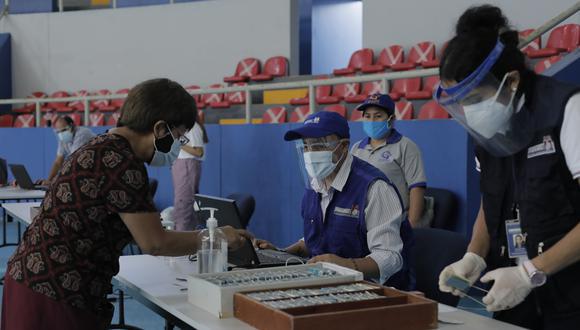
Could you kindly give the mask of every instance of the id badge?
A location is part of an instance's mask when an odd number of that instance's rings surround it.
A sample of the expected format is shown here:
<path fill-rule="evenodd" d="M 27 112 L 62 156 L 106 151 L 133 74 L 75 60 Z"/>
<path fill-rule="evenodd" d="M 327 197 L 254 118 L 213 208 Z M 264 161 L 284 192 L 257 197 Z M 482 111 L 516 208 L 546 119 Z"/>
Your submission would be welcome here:
<path fill-rule="evenodd" d="M 516 219 L 511 220 L 506 220 L 505 224 L 509 258 L 518 258 L 527 257 L 527 252 L 525 246 L 526 239 L 526 235 L 521 232 L 520 220 Z"/>

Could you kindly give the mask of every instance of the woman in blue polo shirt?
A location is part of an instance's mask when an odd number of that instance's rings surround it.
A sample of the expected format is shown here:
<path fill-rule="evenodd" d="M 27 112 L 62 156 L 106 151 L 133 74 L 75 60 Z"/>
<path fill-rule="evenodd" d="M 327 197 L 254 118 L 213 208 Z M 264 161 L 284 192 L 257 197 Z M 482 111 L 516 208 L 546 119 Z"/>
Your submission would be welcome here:
<path fill-rule="evenodd" d="M 424 207 L 424 195 L 426 184 L 426 178 L 420 150 L 413 141 L 399 133 L 393 126 L 395 120 L 394 103 L 388 95 L 382 94 L 373 94 L 355 109 L 363 112 L 363 128 L 368 137 L 354 144 L 351 150 L 353 155 L 369 163 L 382 171 L 396 186 L 400 193 L 405 209 L 408 213 L 408 219 L 413 227 L 425 227 L 429 225 L 422 218 Z"/>

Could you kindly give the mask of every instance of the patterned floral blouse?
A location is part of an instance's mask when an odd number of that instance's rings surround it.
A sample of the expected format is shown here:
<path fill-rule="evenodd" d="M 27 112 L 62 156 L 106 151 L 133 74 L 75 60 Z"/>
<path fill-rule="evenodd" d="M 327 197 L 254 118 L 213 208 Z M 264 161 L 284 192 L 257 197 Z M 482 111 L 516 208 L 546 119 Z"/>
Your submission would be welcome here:
<path fill-rule="evenodd" d="M 58 176 L 53 181 L 41 205 L 41 211 L 27 229 L 15 253 L 9 260 L 7 273 L 15 280 L 25 285 L 34 291 L 81 309 L 91 310 L 98 313 L 105 302 L 106 294 L 111 292 L 111 279 L 119 270 L 118 260 L 124 246 L 132 240 L 132 236 L 120 217 L 118 213 L 156 212 L 149 193 L 147 172 L 143 163 L 136 158 L 127 140 L 119 135 L 104 134 L 94 138 L 86 145 L 78 150 L 64 162 Z"/>

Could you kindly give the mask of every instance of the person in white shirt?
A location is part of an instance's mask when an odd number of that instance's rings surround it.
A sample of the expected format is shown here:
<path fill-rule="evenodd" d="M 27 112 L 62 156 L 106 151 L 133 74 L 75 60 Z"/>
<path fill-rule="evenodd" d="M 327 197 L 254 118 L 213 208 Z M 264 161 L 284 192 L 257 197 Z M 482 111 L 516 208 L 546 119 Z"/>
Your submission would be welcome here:
<path fill-rule="evenodd" d="M 172 173 L 174 189 L 174 208 L 172 216 L 175 226 L 175 230 L 193 230 L 204 225 L 197 218 L 193 207 L 195 199 L 195 194 L 199 192 L 199 185 L 201 177 L 202 167 L 202 163 L 205 158 L 205 146 L 209 141 L 203 124 L 196 122 L 193 128 L 184 135 L 190 140 L 187 144 L 182 146 L 178 156 L 172 166 Z"/>

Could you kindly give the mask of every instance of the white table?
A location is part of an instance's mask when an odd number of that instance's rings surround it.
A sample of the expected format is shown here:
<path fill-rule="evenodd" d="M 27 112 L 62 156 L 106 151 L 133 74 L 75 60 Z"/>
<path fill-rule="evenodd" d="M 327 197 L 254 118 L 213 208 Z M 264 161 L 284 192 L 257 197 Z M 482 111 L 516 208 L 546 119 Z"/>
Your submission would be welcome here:
<path fill-rule="evenodd" d="M 114 281 L 137 300 L 166 319 L 171 323 L 183 328 L 222 330 L 231 329 L 253 329 L 251 326 L 235 318 L 220 319 L 187 302 L 187 292 L 182 289 L 188 285 L 175 279 L 184 275 L 179 271 L 185 269 L 177 262 L 175 267 L 171 267 L 165 257 L 155 257 L 147 255 L 138 256 L 124 256 L 120 258 L 120 270 Z M 459 325 L 445 324 L 440 323 L 438 329 L 457 330 L 481 330 L 496 329 L 500 330 L 523 329 L 512 325 L 440 304 L 440 317 L 463 322 Z"/>
<path fill-rule="evenodd" d="M 219 319 L 207 312 L 188 303 L 187 300 L 186 283 L 175 279 L 179 277 L 183 277 L 183 273 L 192 272 L 196 265 L 192 263 L 173 262 L 169 262 L 169 258 L 146 255 L 122 256 L 120 260 L 120 271 L 113 279 L 114 284 L 118 285 L 137 300 L 173 324 L 185 329 L 195 328 L 199 330 L 208 329 L 217 330 L 240 329 L 253 329 L 251 326 L 235 318 Z M 493 329 L 500 330 L 523 329 L 512 325 L 444 305 L 439 304 L 439 316 L 444 319 L 460 321 L 464 323 L 457 325 L 439 323 L 439 329 L 452 330 L 484 330 Z M 31 220 L 30 215 L 30 208 L 41 203 L 11 203 L 4 206 L 7 213 L 20 223 L 29 224 Z"/>
<path fill-rule="evenodd" d="M 23 201 L 40 200 L 44 198 L 46 192 L 42 190 L 31 190 L 23 189 L 19 187 L 8 186 L 6 187 L 0 187 L 0 206 L 5 209 L 4 205 L 19 203 Z M 7 213 L 4 211 L 3 222 L 3 240 L 1 245 L 0 243 L 0 248 L 7 246 L 12 246 L 18 243 L 7 243 L 6 230 L 7 230 L 6 226 L 8 219 Z M 20 236 L 20 223 L 18 226 L 18 239 Z M 10 201 L 10 204 L 5 202 Z"/>

